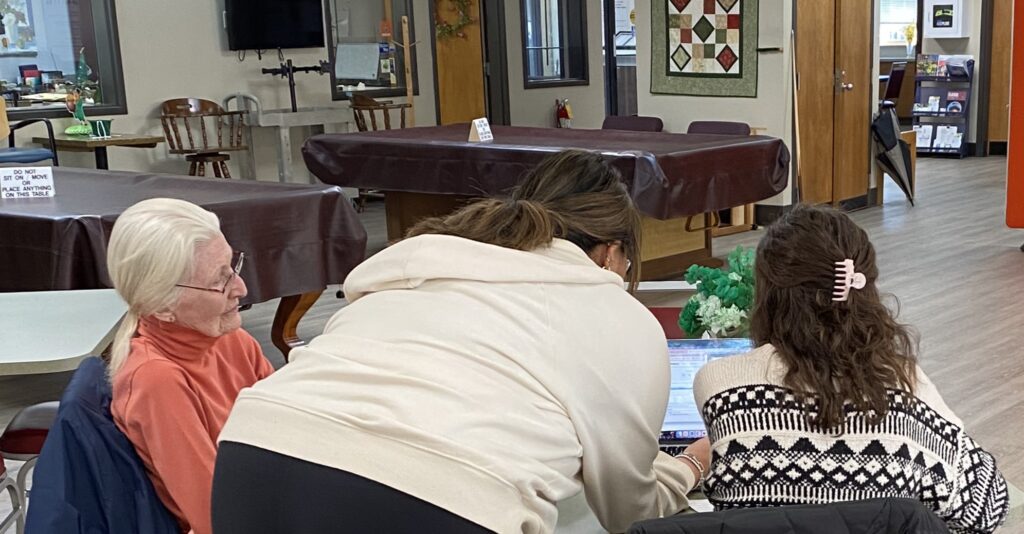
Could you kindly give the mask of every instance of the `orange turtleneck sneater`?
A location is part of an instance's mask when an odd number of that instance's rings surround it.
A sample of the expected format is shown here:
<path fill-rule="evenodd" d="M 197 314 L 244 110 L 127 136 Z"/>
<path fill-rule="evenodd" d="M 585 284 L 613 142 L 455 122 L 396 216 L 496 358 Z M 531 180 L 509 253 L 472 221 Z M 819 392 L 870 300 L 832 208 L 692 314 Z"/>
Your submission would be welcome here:
<path fill-rule="evenodd" d="M 218 436 L 240 391 L 271 374 L 273 370 L 255 339 L 242 329 L 214 338 L 184 327 L 151 318 L 143 318 L 131 343 L 130 356 L 114 378 L 112 413 L 118 428 L 126 434 L 145 464 L 158 495 L 186 531 L 191 529 L 197 534 L 211 534 L 210 499 Z"/>

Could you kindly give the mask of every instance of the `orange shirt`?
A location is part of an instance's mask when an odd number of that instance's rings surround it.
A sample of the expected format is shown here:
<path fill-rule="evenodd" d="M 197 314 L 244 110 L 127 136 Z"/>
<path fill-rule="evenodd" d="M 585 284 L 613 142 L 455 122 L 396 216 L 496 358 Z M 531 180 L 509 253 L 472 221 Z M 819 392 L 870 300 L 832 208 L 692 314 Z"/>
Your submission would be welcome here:
<path fill-rule="evenodd" d="M 240 390 L 270 375 L 273 370 L 256 341 L 243 329 L 215 338 L 174 324 L 144 317 L 140 322 L 137 335 L 132 341 L 129 358 L 114 378 L 111 410 L 117 427 L 127 435 L 145 464 L 156 490 L 162 501 L 181 524 L 184 533 L 191 529 L 197 534 L 211 534 L 211 489 L 218 437 Z"/>

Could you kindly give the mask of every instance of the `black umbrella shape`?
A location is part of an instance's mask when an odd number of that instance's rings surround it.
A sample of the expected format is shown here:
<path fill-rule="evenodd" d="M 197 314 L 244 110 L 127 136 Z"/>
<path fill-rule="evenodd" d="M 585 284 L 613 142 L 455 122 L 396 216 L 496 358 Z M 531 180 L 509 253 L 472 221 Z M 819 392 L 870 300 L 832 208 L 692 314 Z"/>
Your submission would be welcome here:
<path fill-rule="evenodd" d="M 904 193 L 909 202 L 914 206 L 914 200 L 911 185 L 913 178 L 913 170 L 910 165 L 910 152 L 911 148 L 908 143 L 902 140 L 900 136 L 900 129 L 894 107 L 886 106 L 881 109 L 874 119 L 871 127 L 877 151 L 877 159 L 883 171 L 888 174 Z"/>

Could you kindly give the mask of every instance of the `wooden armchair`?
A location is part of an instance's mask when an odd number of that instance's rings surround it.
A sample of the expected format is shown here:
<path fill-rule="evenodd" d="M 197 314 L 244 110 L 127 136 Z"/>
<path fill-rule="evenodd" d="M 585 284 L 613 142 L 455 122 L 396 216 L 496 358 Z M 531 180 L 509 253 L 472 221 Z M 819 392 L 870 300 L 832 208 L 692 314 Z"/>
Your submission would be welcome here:
<path fill-rule="evenodd" d="M 350 103 L 356 125 L 360 132 L 379 130 L 378 115 L 380 115 L 384 130 L 392 130 L 391 119 L 391 112 L 397 110 L 400 118 L 399 128 L 406 128 L 406 110 L 412 107 L 409 103 L 395 104 L 390 101 L 378 101 L 370 97 L 359 94 L 353 94 Z M 360 189 L 356 202 L 357 211 L 362 212 L 365 208 L 366 198 L 372 191 Z M 369 129 L 367 123 L 367 114 L 369 118 Z"/>
<path fill-rule="evenodd" d="M 412 106 L 407 103 L 395 104 L 390 101 L 378 101 L 365 95 L 353 94 L 350 105 L 353 112 L 355 122 L 359 131 L 379 130 L 377 117 L 380 113 L 384 129 L 391 130 L 391 111 L 398 110 L 400 117 L 400 128 L 406 128 L 406 110 Z M 368 129 L 365 114 L 368 114 L 371 128 Z"/>
<path fill-rule="evenodd" d="M 247 110 L 226 111 L 218 104 L 208 100 L 192 98 L 166 100 L 162 105 L 161 121 L 171 154 L 185 154 L 189 164 L 189 175 L 205 176 L 207 162 L 211 163 L 215 177 L 231 178 L 227 163 L 231 156 L 224 152 L 247 150 L 247 146 L 242 142 Z"/>

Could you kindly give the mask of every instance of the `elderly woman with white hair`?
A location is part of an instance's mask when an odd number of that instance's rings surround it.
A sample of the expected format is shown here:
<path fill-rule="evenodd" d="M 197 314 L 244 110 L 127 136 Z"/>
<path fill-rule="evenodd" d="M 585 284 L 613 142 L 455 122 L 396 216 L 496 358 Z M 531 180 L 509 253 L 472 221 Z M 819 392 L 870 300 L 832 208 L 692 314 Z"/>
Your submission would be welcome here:
<path fill-rule="evenodd" d="M 256 341 L 240 327 L 239 300 L 248 293 L 239 274 L 245 254 L 233 251 L 220 230 L 218 216 L 186 201 L 171 199 L 152 199 L 139 202 L 125 211 L 115 223 L 108 247 L 107 264 L 114 287 L 129 307 L 114 341 L 109 369 L 113 385 L 112 413 L 117 426 L 126 434 L 144 462 L 160 499 L 178 520 L 183 532 L 211 533 L 210 500 L 217 439 L 240 390 L 270 375 L 273 371 Z"/>

